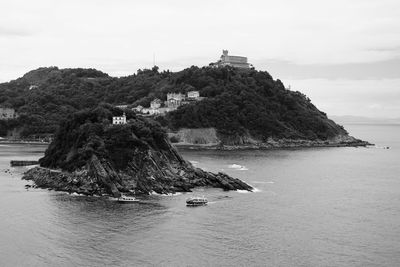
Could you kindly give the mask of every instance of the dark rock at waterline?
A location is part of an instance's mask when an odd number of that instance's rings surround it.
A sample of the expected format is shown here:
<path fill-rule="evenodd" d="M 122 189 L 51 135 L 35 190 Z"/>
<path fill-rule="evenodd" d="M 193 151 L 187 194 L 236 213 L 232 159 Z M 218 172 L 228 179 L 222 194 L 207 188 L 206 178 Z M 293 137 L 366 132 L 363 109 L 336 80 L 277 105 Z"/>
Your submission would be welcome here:
<path fill-rule="evenodd" d="M 12 160 L 11 159 L 10 164 L 12 167 L 21 166 L 27 166 L 36 165 L 40 163 L 38 161 L 34 161 L 20 160 Z"/>
<path fill-rule="evenodd" d="M 158 124 L 140 117 L 132 117 L 126 125 L 111 125 L 107 121 L 110 111 L 104 110 L 94 110 L 77 114 L 60 126 L 60 129 L 53 142 L 45 152 L 45 157 L 39 160 L 41 167 L 36 167 L 26 172 L 23 179 L 33 180 L 38 187 L 70 192 L 75 192 L 86 195 L 102 195 L 106 194 L 118 197 L 123 193 L 146 194 L 154 192 L 161 194 L 180 192 L 188 192 L 196 186 L 206 186 L 220 188 L 224 190 L 246 190 L 251 191 L 252 187 L 240 180 L 231 177 L 223 173 L 216 174 L 196 168 L 190 163 L 182 158 L 169 142 L 165 133 Z"/>

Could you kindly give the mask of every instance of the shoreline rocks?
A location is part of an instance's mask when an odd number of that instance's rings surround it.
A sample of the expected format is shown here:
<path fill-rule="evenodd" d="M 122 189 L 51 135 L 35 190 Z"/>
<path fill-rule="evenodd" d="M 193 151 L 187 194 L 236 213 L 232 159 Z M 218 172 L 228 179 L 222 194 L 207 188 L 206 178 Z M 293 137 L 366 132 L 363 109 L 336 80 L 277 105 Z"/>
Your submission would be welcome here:
<path fill-rule="evenodd" d="M 142 195 L 148 195 L 154 192 L 158 194 L 171 194 L 179 192 L 190 192 L 195 187 L 207 187 L 220 188 L 226 191 L 233 190 L 240 190 L 253 191 L 252 187 L 239 179 L 233 178 L 226 174 L 221 172 L 216 174 L 204 171 L 198 168 L 179 170 L 179 174 L 169 176 L 165 176 L 162 180 L 157 179 L 153 176 L 147 177 L 131 177 L 126 172 L 116 173 L 114 177 L 103 168 L 93 176 L 86 170 L 67 172 L 40 167 L 36 167 L 27 171 L 21 179 L 34 181 L 34 188 L 52 189 L 56 191 L 63 191 L 71 193 L 76 193 L 90 196 L 95 195 L 110 195 L 115 197 L 119 197 L 123 194 Z"/>
<path fill-rule="evenodd" d="M 62 123 L 56 136 L 45 152 L 44 157 L 39 160 L 40 167 L 36 167 L 29 170 L 24 174 L 23 179 L 33 181 L 37 187 L 88 195 L 111 195 L 118 198 L 123 194 L 150 194 L 154 192 L 160 194 L 169 194 L 179 192 L 190 192 L 192 188 L 200 186 L 220 188 L 224 190 L 254 190 L 251 186 L 239 180 L 222 173 L 215 174 L 196 168 L 189 162 L 183 159 L 169 141 L 165 132 L 156 122 L 139 117 L 131 117 L 128 123 L 120 125 L 112 125 L 109 119 L 112 111 L 102 108 L 76 113 L 72 118 Z"/>
<path fill-rule="evenodd" d="M 335 138 L 328 140 L 313 140 L 291 139 L 280 139 L 276 140 L 271 138 L 266 142 L 257 142 L 245 144 L 237 145 L 229 145 L 221 144 L 217 145 L 203 144 L 175 143 L 173 145 L 179 149 L 206 150 L 259 150 L 280 149 L 303 148 L 331 147 L 364 147 L 374 145 L 366 141 L 363 141 L 350 136 L 339 136 Z"/>

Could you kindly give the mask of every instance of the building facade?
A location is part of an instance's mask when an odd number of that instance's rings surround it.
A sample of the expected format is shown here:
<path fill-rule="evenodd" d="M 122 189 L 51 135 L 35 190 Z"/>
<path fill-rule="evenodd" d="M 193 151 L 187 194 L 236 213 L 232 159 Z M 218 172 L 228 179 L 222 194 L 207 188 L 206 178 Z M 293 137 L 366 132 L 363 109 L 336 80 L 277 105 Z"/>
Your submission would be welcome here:
<path fill-rule="evenodd" d="M 187 94 L 187 98 L 192 99 L 198 99 L 200 96 L 199 91 L 189 91 Z"/>
<path fill-rule="evenodd" d="M 113 119 L 113 125 L 127 124 L 125 123 L 127 123 L 126 119 L 126 115 L 124 111 L 123 116 L 114 116 Z"/>
<path fill-rule="evenodd" d="M 181 93 L 169 93 L 168 92 L 167 97 L 166 105 L 168 108 L 175 109 L 180 106 L 182 102 L 185 98 L 185 95 Z"/>
<path fill-rule="evenodd" d="M 199 91 L 190 91 L 186 95 L 182 93 L 167 93 L 167 100 L 163 103 L 160 99 L 156 98 L 150 103 L 150 107 L 146 107 L 138 106 L 132 109 L 143 114 L 150 115 L 163 115 L 176 109 L 180 106 L 204 99 L 204 97 L 200 97 Z"/>
<path fill-rule="evenodd" d="M 248 62 L 247 57 L 239 56 L 233 56 L 228 54 L 228 50 L 223 50 L 223 54 L 221 55 L 220 59 L 217 63 L 218 66 L 230 66 L 238 68 L 242 68 L 246 69 L 250 68 L 250 64 Z"/>
<path fill-rule="evenodd" d="M 18 115 L 14 109 L 12 108 L 6 108 L 0 107 L 0 120 L 5 120 L 14 119 L 18 117 Z"/>

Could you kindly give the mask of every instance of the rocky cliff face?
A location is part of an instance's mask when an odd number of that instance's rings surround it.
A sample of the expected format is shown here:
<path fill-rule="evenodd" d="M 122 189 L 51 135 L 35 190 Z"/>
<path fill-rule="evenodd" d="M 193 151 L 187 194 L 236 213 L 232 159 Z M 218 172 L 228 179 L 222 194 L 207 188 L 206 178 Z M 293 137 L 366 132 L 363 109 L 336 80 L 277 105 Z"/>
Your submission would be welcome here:
<path fill-rule="evenodd" d="M 152 192 L 163 194 L 179 192 L 186 192 L 197 186 L 207 186 L 221 188 L 225 190 L 246 190 L 251 191 L 252 187 L 238 179 L 233 178 L 223 173 L 214 174 L 194 167 L 188 162 L 184 160 L 170 144 L 158 125 L 154 124 L 142 118 L 132 118 L 127 125 L 121 125 L 97 124 L 98 120 L 104 122 L 104 118 L 96 117 L 98 111 L 87 113 L 84 120 L 81 115 L 62 125 L 54 141 L 45 153 L 45 157 L 40 160 L 41 166 L 30 170 L 26 173 L 23 179 L 33 180 L 38 187 L 81 193 L 89 195 L 98 194 L 108 194 L 118 197 L 121 193 L 148 194 Z M 60 169 L 58 171 L 50 170 L 56 168 Z"/>
<path fill-rule="evenodd" d="M 218 134 L 215 128 L 204 128 L 200 129 L 181 129 L 176 133 L 171 133 L 170 136 L 171 140 L 175 140 L 175 145 L 182 147 L 216 148 L 221 149 L 262 148 L 276 148 L 299 147 L 330 147 L 335 146 L 339 147 L 346 146 L 354 146 L 352 147 L 372 145 L 368 142 L 360 140 L 353 137 L 344 132 L 335 136 L 325 140 L 317 139 L 311 140 L 307 139 L 275 138 L 271 137 L 265 140 L 261 140 L 254 137 L 248 133 L 240 135 L 228 135 Z"/>

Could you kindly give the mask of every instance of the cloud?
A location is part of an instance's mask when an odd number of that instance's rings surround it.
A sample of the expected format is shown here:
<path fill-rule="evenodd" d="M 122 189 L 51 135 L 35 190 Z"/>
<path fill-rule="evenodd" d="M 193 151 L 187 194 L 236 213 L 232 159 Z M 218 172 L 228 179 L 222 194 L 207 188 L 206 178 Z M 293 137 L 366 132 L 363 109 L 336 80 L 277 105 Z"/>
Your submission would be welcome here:
<path fill-rule="evenodd" d="M 400 117 L 400 78 L 396 79 L 382 79 L 360 80 L 338 79 L 334 80 L 322 79 L 308 79 L 292 80 L 288 79 L 282 81 L 287 87 L 290 83 L 292 90 L 301 92 L 307 95 L 316 106 L 329 115 L 351 115 L 373 117 L 386 117 L 391 118 L 396 117 Z"/>
<path fill-rule="evenodd" d="M 115 76 L 128 75 L 139 69 L 150 68 L 153 63 L 153 52 L 161 70 L 166 69 L 177 71 L 192 65 L 203 66 L 218 60 L 222 49 L 228 49 L 231 54 L 247 56 L 256 69 L 269 71 L 273 77 L 286 81 L 294 81 L 292 87 L 310 88 L 312 101 L 330 112 L 351 114 L 351 107 L 355 113 L 369 112 L 368 105 L 375 103 L 382 105 L 382 112 L 388 112 L 388 105 L 397 110 L 393 99 L 399 97 L 394 91 L 399 89 L 400 67 L 400 0 L 342 0 L 330 1 L 310 0 L 296 1 L 234 0 L 230 1 L 218 0 L 189 1 L 179 0 L 166 1 L 162 0 L 135 1 L 127 0 L 58 0 L 14 0 L 0 2 L 0 43 L 0 81 L 6 81 L 22 76 L 25 72 L 42 66 L 77 67 L 94 67 Z M 383 84 L 390 86 L 391 90 L 382 92 L 381 88 Z M 369 88 L 361 93 L 353 88 Z M 358 95 L 347 98 L 347 94 L 357 93 Z M 375 102 L 367 97 L 379 98 Z M 392 78 L 396 83 L 389 83 Z M 339 98 L 337 92 L 344 96 Z"/>
<path fill-rule="evenodd" d="M 0 26 L 0 37 L 22 37 L 31 36 L 33 33 L 33 31 L 26 29 L 20 28 L 4 27 Z"/>
<path fill-rule="evenodd" d="M 381 47 L 371 48 L 368 50 L 372 51 L 387 52 L 395 52 L 400 54 L 400 45 L 398 46 L 391 46 Z"/>

